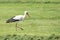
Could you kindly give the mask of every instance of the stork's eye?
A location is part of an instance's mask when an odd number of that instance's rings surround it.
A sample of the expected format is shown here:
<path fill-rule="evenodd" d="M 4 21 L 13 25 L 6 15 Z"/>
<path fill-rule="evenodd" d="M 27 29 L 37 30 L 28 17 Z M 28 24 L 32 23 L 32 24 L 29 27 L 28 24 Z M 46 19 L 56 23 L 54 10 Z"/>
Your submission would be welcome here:
<path fill-rule="evenodd" d="M 29 12 L 25 13 L 28 14 L 28 13 Z"/>

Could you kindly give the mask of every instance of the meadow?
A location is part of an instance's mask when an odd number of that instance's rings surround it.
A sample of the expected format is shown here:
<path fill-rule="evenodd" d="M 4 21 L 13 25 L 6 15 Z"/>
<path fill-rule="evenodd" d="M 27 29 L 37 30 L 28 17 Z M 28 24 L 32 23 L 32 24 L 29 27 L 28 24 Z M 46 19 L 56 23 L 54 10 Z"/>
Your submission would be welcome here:
<path fill-rule="evenodd" d="M 60 2 L 60 0 L 0 0 L 0 3 L 23 3 L 21 2 L 26 3 L 30 3 L 28 2 L 33 3 L 37 3 L 40 2 L 38 3 L 42 2 L 40 3 L 45 2 Z"/>
<path fill-rule="evenodd" d="M 49 40 L 50 39 L 50 40 L 59 40 L 60 39 L 60 36 L 59 37 L 56 37 L 56 35 L 60 35 L 60 4 L 51 4 L 49 3 L 49 4 L 44 4 L 44 3 L 0 3 L 0 38 L 1 40 L 15 40 L 16 39 L 16 40 L 28 40 L 29 39 L 29 40 Z M 20 21 L 18 24 L 19 27 L 22 27 L 24 30 L 21 30 L 18 28 L 18 31 L 17 32 L 15 27 L 15 22 L 14 23 L 8 23 L 7 25 L 6 20 L 16 15 L 21 15 L 21 14 L 24 14 L 24 11 L 27 10 L 29 13 L 30 14 L 30 17 L 28 17 L 25 19 L 25 21 Z M 8 37 L 8 38 L 4 39 L 4 37 Z M 39 37 L 43 39 L 37 39 L 37 38 L 39 38 Z M 45 37 L 49 38 L 49 39 L 47 39 Z M 19 39 L 19 38 L 22 38 L 22 39 Z M 33 38 L 36 38 L 36 39 L 33 39 Z M 50 37 L 51 35 L 52 37 Z M 23 39 L 24 37 L 25 39 Z M 5 35 L 7 35 L 5 36 Z M 19 35 L 21 35 L 19 36 Z M 23 36 L 21 37 L 21 36 Z M 1 37 L 3 37 L 1 38 Z M 15 37 L 13 38 L 13 37 Z M 30 37 L 30 39 L 29 38 Z M 8 38 L 10 38 L 8 39 Z M 19 37 L 19 38 L 18 38 Z M 23 38 L 22 38 L 23 37 Z M 28 37 L 28 38 L 27 37 Z M 50 37 L 50 38 L 49 37 Z M 55 38 L 56 37 L 56 38 Z M 11 39 L 12 38 L 12 39 Z M 14 38 L 15 38 L 15 39 Z M 17 38 L 17 39 L 16 39 Z M 27 39 L 26 38 L 27 38 Z M 56 39 L 57 38 L 57 39 Z"/>

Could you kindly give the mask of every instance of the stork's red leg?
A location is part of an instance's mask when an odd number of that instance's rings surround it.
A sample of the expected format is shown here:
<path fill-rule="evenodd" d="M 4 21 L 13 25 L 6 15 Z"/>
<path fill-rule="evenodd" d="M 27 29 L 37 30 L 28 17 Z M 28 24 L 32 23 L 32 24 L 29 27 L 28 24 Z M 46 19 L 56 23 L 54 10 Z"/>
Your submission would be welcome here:
<path fill-rule="evenodd" d="M 24 30 L 23 28 L 19 27 L 17 28 L 21 28 L 19 29 Z"/>
<path fill-rule="evenodd" d="M 17 30 L 17 22 L 16 24 L 16 32 Z"/>
<path fill-rule="evenodd" d="M 17 28 L 21 28 L 19 29 L 24 30 L 23 28 L 19 27 L 18 27 L 17 23 L 18 25 L 18 22 L 16 22 L 16 30 L 17 32 Z"/>

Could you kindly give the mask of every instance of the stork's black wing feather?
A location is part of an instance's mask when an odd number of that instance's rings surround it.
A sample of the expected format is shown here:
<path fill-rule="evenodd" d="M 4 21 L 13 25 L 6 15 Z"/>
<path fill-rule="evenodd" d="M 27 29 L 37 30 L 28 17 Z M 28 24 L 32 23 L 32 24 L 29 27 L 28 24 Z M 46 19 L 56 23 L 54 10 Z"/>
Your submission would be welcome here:
<path fill-rule="evenodd" d="M 13 16 L 13 17 L 7 20 L 6 23 L 15 22 L 20 20 L 18 20 L 12 19 L 16 16 Z"/>

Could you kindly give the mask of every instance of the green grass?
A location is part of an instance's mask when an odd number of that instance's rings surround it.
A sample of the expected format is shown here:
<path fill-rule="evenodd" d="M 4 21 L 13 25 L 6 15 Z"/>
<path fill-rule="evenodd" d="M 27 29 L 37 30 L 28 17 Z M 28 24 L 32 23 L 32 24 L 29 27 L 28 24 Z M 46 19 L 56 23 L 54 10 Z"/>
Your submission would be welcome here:
<path fill-rule="evenodd" d="M 36 35 L 36 36 L 39 36 L 39 35 L 45 38 L 44 36 L 49 36 L 49 37 L 46 37 L 46 39 L 43 40 L 48 40 L 49 38 L 51 38 L 49 35 L 51 35 L 51 34 L 57 34 L 57 35 L 60 35 L 60 31 L 59 30 L 60 30 L 60 4 L 36 4 L 36 3 L 35 4 L 29 3 L 28 4 L 26 3 L 24 4 L 24 3 L 17 3 L 15 4 L 14 3 L 12 4 L 12 3 L 9 3 L 7 4 L 6 2 L 5 4 L 0 4 L 0 36 L 2 36 L 2 38 L 0 37 L 1 38 L 1 40 L 8 40 L 5 38 L 5 35 L 7 36 L 7 35 L 12 35 L 13 36 L 15 33 L 16 35 L 21 35 L 23 37 L 21 38 L 20 37 L 18 38 L 18 36 L 17 36 L 17 40 L 20 38 L 21 40 L 27 39 L 23 35 L 27 34 L 26 35 L 34 35 L 32 36 L 32 39 L 29 39 L 29 40 L 35 40 L 35 38 L 36 38 L 36 40 L 38 40 L 38 37 L 34 37 Z M 31 17 L 30 18 L 28 17 L 25 20 L 24 22 L 22 21 L 20 21 L 18 25 L 20 27 L 24 28 L 24 30 L 20 30 L 19 28 L 17 32 L 15 28 L 15 23 L 10 23 L 10 24 L 8 24 L 6 22 L 7 19 L 9 19 L 11 17 L 17 15 L 23 14 L 26 9 L 29 13 Z M 11 38 L 11 36 L 8 37 L 9 40 L 15 40 L 15 37 L 14 38 Z M 49 40 L 56 40 L 54 39 L 56 37 L 52 36 L 53 38 Z M 27 40 L 28 40 L 29 37 L 31 38 L 31 36 L 27 36 L 28 37 Z M 24 38 L 24 39 L 21 39 Z M 40 38 L 42 38 L 40 37 Z"/>
<path fill-rule="evenodd" d="M 24 2 L 32 2 L 30 3 L 37 2 L 60 2 L 60 0 L 0 0 L 1 3 L 7 3 L 5 2 L 9 3 L 13 3 Z"/>
<path fill-rule="evenodd" d="M 47 36 L 39 36 L 33 35 L 35 36 L 31 35 L 25 35 L 27 34 L 23 35 L 17 35 L 13 34 L 15 35 L 6 35 L 0 36 L 0 40 L 60 40 L 60 35 L 56 35 L 54 34 Z"/>
<path fill-rule="evenodd" d="M 15 3 L 17 4 L 11 3 L 6 3 L 4 4 L 0 4 L 0 36 L 3 35 L 14 35 L 12 34 L 23 35 L 25 34 L 30 35 L 36 35 L 47 36 L 51 34 L 55 34 L 60 35 L 60 4 L 41 4 L 37 3 L 39 4 L 34 3 L 36 4 L 28 3 L 23 4 L 25 3 Z M 13 16 L 23 14 L 26 9 L 29 13 L 31 17 L 29 17 L 31 18 L 27 17 L 24 22 L 22 21 L 19 22 L 18 26 L 24 28 L 24 30 L 17 29 L 19 30 L 17 32 L 15 28 L 15 23 L 11 23 L 7 24 L 6 21 L 8 19 L 12 17 Z"/>

